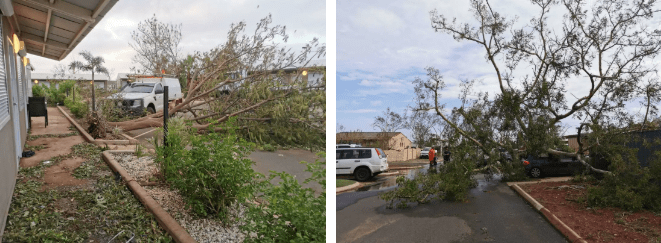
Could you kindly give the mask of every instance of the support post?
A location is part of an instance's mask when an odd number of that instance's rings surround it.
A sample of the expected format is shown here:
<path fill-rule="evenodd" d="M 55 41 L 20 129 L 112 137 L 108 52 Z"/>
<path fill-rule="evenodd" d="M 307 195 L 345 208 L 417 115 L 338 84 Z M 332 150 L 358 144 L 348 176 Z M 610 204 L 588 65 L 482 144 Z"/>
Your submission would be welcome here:
<path fill-rule="evenodd" d="M 92 72 L 92 79 L 91 83 L 92 95 L 92 109 L 95 114 L 96 111 L 95 94 L 95 90 L 94 77 L 94 72 Z"/>
<path fill-rule="evenodd" d="M 163 108 L 164 106 L 163 113 L 163 127 L 164 135 L 163 146 L 167 146 L 168 125 L 169 107 L 169 86 L 164 86 L 163 99 Z"/>

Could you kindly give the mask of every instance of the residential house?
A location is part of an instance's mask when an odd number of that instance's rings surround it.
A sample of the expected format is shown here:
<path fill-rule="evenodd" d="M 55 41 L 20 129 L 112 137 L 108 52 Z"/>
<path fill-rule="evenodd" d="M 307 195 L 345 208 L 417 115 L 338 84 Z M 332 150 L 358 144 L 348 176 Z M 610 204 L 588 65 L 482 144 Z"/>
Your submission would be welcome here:
<path fill-rule="evenodd" d="M 399 132 L 341 132 L 336 134 L 336 141 L 338 144 L 345 143 L 360 144 L 365 147 L 376 147 L 381 148 L 385 150 L 400 150 L 412 147 L 412 143 L 403 133 Z"/>
<path fill-rule="evenodd" d="M 29 88 L 32 77 L 33 66 L 29 64 L 29 54 L 59 61 L 65 58 L 89 33 L 115 4 L 118 0 L 49 0 L 0 0 L 0 54 L 0 108 L 0 178 L 0 240 L 4 231 L 6 219 L 14 190 L 19 163 L 24 145 L 27 139 L 28 120 L 27 115 L 27 98 L 31 93 Z"/>
<path fill-rule="evenodd" d="M 320 85 L 324 76 L 324 72 L 321 70 L 325 70 L 325 59 L 321 59 L 312 61 L 306 65 L 298 67 L 296 66 L 292 66 L 277 70 L 272 71 L 273 74 L 281 74 L 283 79 L 283 84 L 290 84 L 303 81 L 308 82 L 308 87 L 314 87 Z"/>
<path fill-rule="evenodd" d="M 564 137 L 566 143 L 573 152 L 578 151 L 579 147 L 578 142 L 578 134 L 575 134 L 571 135 L 563 136 L 563 139 Z M 582 141 L 584 147 L 586 146 L 586 142 L 585 139 L 587 135 L 587 133 L 583 133 L 582 136 L 583 140 Z"/>
<path fill-rule="evenodd" d="M 325 59 L 317 59 L 301 66 L 290 66 L 279 69 L 272 70 L 268 73 L 271 78 L 278 81 L 283 86 L 279 88 L 273 88 L 273 90 L 281 90 L 290 88 L 293 83 L 307 81 L 307 88 L 313 88 L 321 85 L 324 77 L 326 68 Z M 227 74 L 230 78 L 235 79 L 252 75 L 252 72 L 240 71 L 235 71 Z M 243 82 L 241 81 L 220 88 L 219 91 L 224 92 L 230 92 L 234 89 L 240 87 Z M 326 87 L 318 88 L 319 89 L 323 89 Z"/>

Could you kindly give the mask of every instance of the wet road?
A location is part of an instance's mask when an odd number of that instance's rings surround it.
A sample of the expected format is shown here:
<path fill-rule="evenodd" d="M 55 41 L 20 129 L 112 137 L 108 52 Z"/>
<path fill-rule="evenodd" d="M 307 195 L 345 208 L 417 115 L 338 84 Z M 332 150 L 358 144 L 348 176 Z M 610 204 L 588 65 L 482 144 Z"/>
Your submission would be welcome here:
<path fill-rule="evenodd" d="M 283 171 L 295 176 L 296 180 L 305 188 L 311 188 L 318 192 L 322 192 L 322 187 L 318 183 L 312 182 L 309 184 L 303 184 L 304 180 L 310 177 L 313 174 L 305 171 L 307 167 L 303 164 L 300 164 L 301 161 L 311 162 L 313 163 L 318 158 L 315 153 L 306 150 L 296 149 L 291 149 L 287 150 L 278 150 L 274 152 L 262 151 L 254 151 L 247 157 L 254 161 L 253 169 L 257 172 L 261 173 L 267 176 L 272 171 L 281 172 Z M 273 182 L 281 182 L 280 178 L 276 178 Z M 320 161 L 325 161 L 325 158 L 321 158 Z"/>
<path fill-rule="evenodd" d="M 500 183 L 495 180 L 487 181 L 478 176 L 478 186 L 469 192 L 469 201 L 465 203 L 435 201 L 427 204 L 415 206 L 408 209 L 385 209 L 386 202 L 378 198 L 378 194 L 385 191 L 394 189 L 394 185 L 381 184 L 373 185 L 371 190 L 345 193 L 336 195 L 337 209 L 337 242 L 523 242 L 567 242 L 563 236 L 557 231 L 537 212 L 504 183 Z M 384 178 L 384 184 L 390 179 Z"/>

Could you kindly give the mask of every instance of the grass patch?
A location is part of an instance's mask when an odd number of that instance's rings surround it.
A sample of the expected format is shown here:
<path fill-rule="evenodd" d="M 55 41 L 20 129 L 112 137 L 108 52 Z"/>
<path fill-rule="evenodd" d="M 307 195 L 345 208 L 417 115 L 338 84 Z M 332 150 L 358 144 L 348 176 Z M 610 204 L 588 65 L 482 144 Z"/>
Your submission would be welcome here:
<path fill-rule="evenodd" d="M 26 150 L 38 151 L 45 148 L 45 146 L 43 145 L 34 145 L 36 146 L 28 145 L 26 143 L 25 147 L 25 151 Z"/>
<path fill-rule="evenodd" d="M 53 137 L 57 138 L 61 138 L 79 135 L 79 133 L 78 131 L 74 131 L 69 133 L 63 134 L 52 134 L 34 135 L 29 135 L 28 137 L 28 141 L 32 141 L 41 138 L 53 138 Z"/>
<path fill-rule="evenodd" d="M 340 179 L 336 179 L 336 186 L 337 188 L 350 185 L 356 183 L 355 181 L 351 180 Z"/>

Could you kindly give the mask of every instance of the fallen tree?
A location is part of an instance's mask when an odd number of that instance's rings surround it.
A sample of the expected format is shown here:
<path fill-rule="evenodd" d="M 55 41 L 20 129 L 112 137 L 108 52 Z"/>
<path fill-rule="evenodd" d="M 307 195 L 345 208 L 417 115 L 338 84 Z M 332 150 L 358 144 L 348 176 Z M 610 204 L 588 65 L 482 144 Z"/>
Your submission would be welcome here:
<path fill-rule="evenodd" d="M 654 9 L 655 1 L 634 1 L 611 0 L 597 1 L 590 10 L 582 0 L 534 0 L 530 2 L 540 10 L 525 27 L 515 28 L 516 18 L 509 18 L 495 11 L 489 0 L 471 0 L 471 9 L 477 25 L 450 20 L 435 10 L 430 12 L 432 27 L 435 31 L 451 35 L 457 41 L 468 42 L 480 47 L 487 62 L 493 69 L 493 84 L 499 86 L 495 94 L 474 91 L 474 86 L 483 80 L 463 80 L 460 85 L 459 106 L 448 108 L 441 101 L 447 86 L 438 68 L 427 67 L 427 79 L 418 78 L 414 81 L 416 97 L 411 109 L 414 113 L 431 112 L 444 122 L 443 138 L 447 138 L 453 152 L 450 168 L 442 169 L 454 177 L 430 173 L 411 180 L 403 178 L 398 180 L 399 188 L 381 197 L 392 202 L 397 199 L 407 202 L 424 202 L 432 198 L 448 198 L 448 193 L 467 193 L 461 188 L 452 187 L 447 182 L 462 181 L 455 186 L 467 186 L 466 178 L 475 172 L 471 166 L 483 164 L 484 171 L 494 168 L 506 179 L 522 179 L 524 171 L 520 161 L 522 155 L 538 155 L 546 153 L 576 158 L 585 166 L 586 171 L 614 178 L 627 173 L 633 168 L 644 174 L 630 148 L 625 148 L 626 134 L 640 122 L 645 126 L 650 108 L 655 111 L 653 103 L 658 102 L 655 80 L 656 67 L 650 64 L 661 49 L 661 31 L 652 28 L 649 21 L 658 10 Z M 580 120 L 578 150 L 570 149 L 560 138 L 569 119 Z M 596 151 L 607 155 L 617 169 L 613 171 L 594 167 L 592 159 L 586 159 L 585 155 Z M 642 122 L 624 106 L 637 100 L 647 108 Z M 652 177 L 631 176 L 631 191 L 640 187 L 642 181 Z M 559 8 L 565 14 L 550 16 L 552 8 Z M 503 159 L 503 149 L 511 155 L 511 161 Z M 455 195 L 449 198 L 461 200 L 465 197 Z M 567 90 L 570 82 L 574 90 Z M 625 180 L 615 180 L 622 185 Z"/>
<path fill-rule="evenodd" d="M 285 26 L 271 25 L 271 15 L 261 20 L 253 34 L 245 34 L 247 25 L 243 22 L 232 25 L 225 43 L 207 52 L 188 55 L 185 59 L 177 61 L 177 65 L 160 63 L 158 67 L 169 67 L 168 72 L 178 74 L 184 95 L 180 102 L 170 104 L 169 116 L 182 116 L 191 123 L 193 127 L 204 133 L 211 124 L 223 123 L 231 117 L 237 117 L 237 125 L 249 133 L 258 129 L 263 124 L 273 124 L 278 121 L 286 121 L 290 124 L 297 124 L 318 133 L 325 133 L 325 67 L 312 66 L 312 61 L 317 58 L 325 57 L 325 46 L 315 38 L 303 47 L 301 51 L 294 51 L 289 47 L 282 46 L 287 42 L 288 37 Z M 118 127 L 126 131 L 150 127 L 162 127 L 163 110 L 137 119 L 119 122 L 108 122 L 109 127 Z M 147 72 L 153 71 L 153 64 L 144 67 Z M 222 126 L 216 125 L 216 130 L 222 130 Z M 152 48 L 166 48 L 161 46 Z"/>
<path fill-rule="evenodd" d="M 456 40 L 472 42 L 482 47 L 487 62 L 492 66 L 499 90 L 492 98 L 486 93 L 474 93 L 471 88 L 476 81 L 465 81 L 462 96 L 462 105 L 451 111 L 458 119 L 453 123 L 443 109 L 445 105 L 439 104 L 440 92 L 446 87 L 441 74 L 435 68 L 428 68 L 428 80 L 418 79 L 416 91 L 420 98 L 414 108 L 418 111 L 433 111 L 466 139 L 473 142 L 483 153 L 496 157 L 497 148 L 508 149 L 512 155 L 518 155 L 518 149 L 525 149 L 527 154 L 548 153 L 578 158 L 590 171 L 597 173 L 610 173 L 596 168 L 586 161 L 583 156 L 591 147 L 580 144 L 578 151 L 563 150 L 559 139 L 562 122 L 572 118 L 584 121 L 584 127 L 594 130 L 598 127 L 625 127 L 634 123 L 634 116 L 624 108 L 624 103 L 641 97 L 649 102 L 650 88 L 645 88 L 644 80 L 651 77 L 657 69 L 645 63 L 656 57 L 661 47 L 659 32 L 647 26 L 647 21 L 657 10 L 653 9 L 654 2 L 633 2 L 612 0 L 597 2 L 589 12 L 585 3 L 579 0 L 554 1 L 550 0 L 531 1 L 539 10 L 539 14 L 531 19 L 530 25 L 522 28 L 513 27 L 515 22 L 496 12 L 488 1 L 471 0 L 471 9 L 479 25 L 472 27 L 468 24 L 458 24 L 435 11 L 430 12 L 433 30 L 452 35 Z M 587 92 L 571 99 L 566 86 L 569 82 L 586 85 Z M 552 7 L 561 7 L 565 12 L 561 25 L 550 23 L 550 18 L 557 20 L 560 16 L 548 16 Z M 478 99 L 468 99 L 472 95 L 476 95 Z M 649 92 L 636 92 L 643 89 Z"/>

